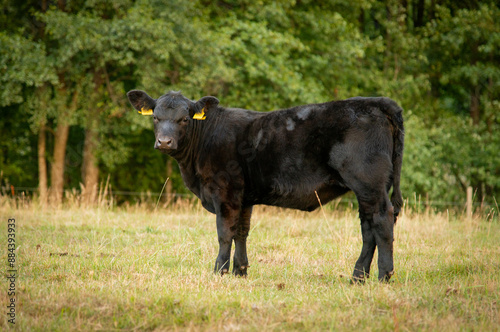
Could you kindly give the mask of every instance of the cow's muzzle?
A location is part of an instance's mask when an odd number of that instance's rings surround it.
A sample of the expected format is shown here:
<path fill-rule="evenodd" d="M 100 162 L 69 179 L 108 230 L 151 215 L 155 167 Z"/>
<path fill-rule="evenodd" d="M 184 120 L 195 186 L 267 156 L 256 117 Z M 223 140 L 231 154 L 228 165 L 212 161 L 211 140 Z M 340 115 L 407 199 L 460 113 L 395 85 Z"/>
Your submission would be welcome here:
<path fill-rule="evenodd" d="M 157 138 L 157 139 L 154 146 L 155 149 L 164 150 L 172 150 L 177 148 L 177 143 L 173 138 L 169 137 L 160 137 L 162 138 Z"/>

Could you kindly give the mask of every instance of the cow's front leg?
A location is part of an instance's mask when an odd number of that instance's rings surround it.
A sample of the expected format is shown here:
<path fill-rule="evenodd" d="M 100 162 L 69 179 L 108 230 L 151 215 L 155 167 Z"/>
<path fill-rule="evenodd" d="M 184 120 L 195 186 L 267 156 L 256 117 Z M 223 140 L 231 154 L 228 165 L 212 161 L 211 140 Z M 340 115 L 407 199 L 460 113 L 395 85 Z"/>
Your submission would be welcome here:
<path fill-rule="evenodd" d="M 217 230 L 219 245 L 219 252 L 215 264 L 214 273 L 219 273 L 223 275 L 229 271 L 231 248 L 233 239 L 236 233 L 236 226 L 239 218 L 240 210 L 232 208 L 227 204 L 222 203 L 216 209 L 216 216 Z"/>
<path fill-rule="evenodd" d="M 243 276 L 243 277 L 247 275 L 248 261 L 246 243 L 250 227 L 250 222 L 252 210 L 252 206 L 248 207 L 245 207 L 241 210 L 234 239 L 235 245 L 235 250 L 233 264 L 233 274 L 237 276 Z"/>

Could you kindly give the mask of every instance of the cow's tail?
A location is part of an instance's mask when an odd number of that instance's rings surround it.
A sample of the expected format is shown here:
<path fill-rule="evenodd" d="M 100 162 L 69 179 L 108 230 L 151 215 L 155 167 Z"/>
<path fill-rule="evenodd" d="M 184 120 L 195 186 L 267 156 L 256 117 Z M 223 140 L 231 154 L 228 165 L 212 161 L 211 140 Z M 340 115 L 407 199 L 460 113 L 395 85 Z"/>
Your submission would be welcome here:
<path fill-rule="evenodd" d="M 404 144 L 404 135 L 403 110 L 397 103 L 390 99 L 384 97 L 384 112 L 387 116 L 393 127 L 393 151 L 392 158 L 393 170 L 392 183 L 393 191 L 391 197 L 391 201 L 394 208 L 394 214 L 395 222 L 400 211 L 403 205 L 403 199 L 400 187 L 400 182 Z"/>

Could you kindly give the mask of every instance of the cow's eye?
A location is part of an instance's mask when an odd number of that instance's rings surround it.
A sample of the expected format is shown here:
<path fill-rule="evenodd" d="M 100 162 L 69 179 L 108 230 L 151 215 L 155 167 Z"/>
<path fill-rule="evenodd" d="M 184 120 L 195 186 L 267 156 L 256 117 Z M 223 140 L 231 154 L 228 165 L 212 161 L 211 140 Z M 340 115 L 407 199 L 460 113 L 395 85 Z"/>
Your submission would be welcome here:
<path fill-rule="evenodd" d="M 153 120 L 156 121 L 158 120 L 157 117 L 153 115 Z"/>
<path fill-rule="evenodd" d="M 189 119 L 188 116 L 186 116 L 183 118 L 183 122 L 188 122 Z"/>

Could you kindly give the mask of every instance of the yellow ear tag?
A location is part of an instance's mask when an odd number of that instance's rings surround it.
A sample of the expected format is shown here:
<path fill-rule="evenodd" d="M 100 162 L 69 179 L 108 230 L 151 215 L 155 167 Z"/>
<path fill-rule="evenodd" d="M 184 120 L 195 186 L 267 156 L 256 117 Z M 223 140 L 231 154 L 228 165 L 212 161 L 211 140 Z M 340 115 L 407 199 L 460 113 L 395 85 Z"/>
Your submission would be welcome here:
<path fill-rule="evenodd" d="M 139 113 L 146 116 L 147 115 L 153 115 L 153 110 L 151 109 L 147 109 L 147 110 L 143 108 L 140 109 L 142 110 L 137 112 Z"/>
<path fill-rule="evenodd" d="M 193 119 L 200 120 L 204 120 L 206 119 L 205 110 L 205 106 L 201 111 L 200 113 L 195 113 L 193 117 Z"/>

